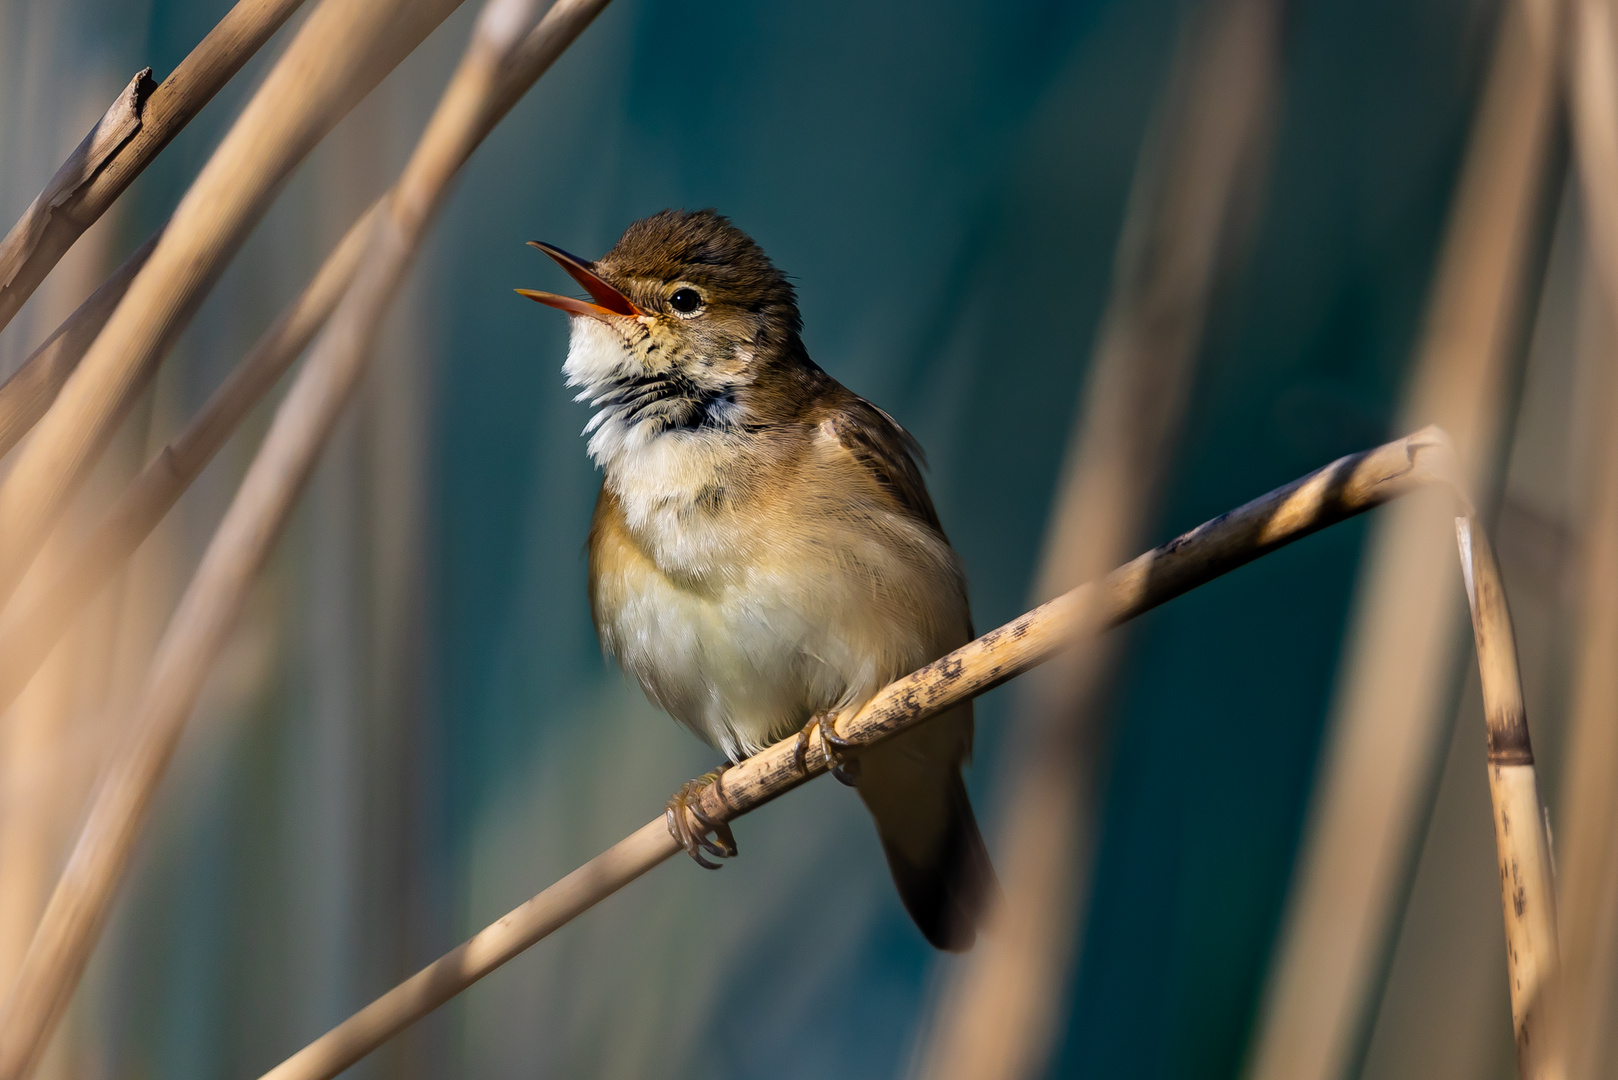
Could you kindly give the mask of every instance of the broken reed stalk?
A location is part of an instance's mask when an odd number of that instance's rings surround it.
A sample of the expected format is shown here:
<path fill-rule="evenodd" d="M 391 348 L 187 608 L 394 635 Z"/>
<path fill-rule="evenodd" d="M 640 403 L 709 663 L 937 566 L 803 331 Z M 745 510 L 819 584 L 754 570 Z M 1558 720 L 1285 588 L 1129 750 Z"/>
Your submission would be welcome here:
<path fill-rule="evenodd" d="M 160 85 L 152 86 L 149 69 L 140 71 L 0 242 L 0 328 L 4 328 L 63 255 L 159 153 L 291 16 L 303 0 L 240 0 Z"/>
<path fill-rule="evenodd" d="M 1401 504 L 1372 524 L 1359 576 L 1307 820 L 1250 1047 L 1246 1080 L 1340 1080 L 1360 1045 L 1420 818 L 1442 761 L 1440 743 L 1454 704 L 1451 690 L 1463 643 L 1454 611 L 1460 598 L 1447 541 L 1450 514 L 1423 500 Z M 1548 178 L 1558 98 L 1557 40 L 1561 0 L 1509 0 L 1503 5 L 1491 67 L 1473 123 L 1400 416 L 1400 428 L 1436 422 L 1453 437 L 1462 488 L 1476 493 L 1493 490 L 1505 405 L 1519 356 L 1527 272 Z"/>
<path fill-rule="evenodd" d="M 1559 808 L 1559 934 L 1563 949 L 1564 1034 L 1569 1075 L 1581 1078 L 1611 1075 L 1614 1040 L 1611 1021 L 1618 975 L 1618 723 L 1618 670 L 1612 659 L 1618 652 L 1618 402 L 1618 384 L 1604 350 L 1586 362 L 1587 398 L 1595 403 L 1588 428 L 1579 567 L 1578 644 L 1566 758 L 1567 776 Z M 1568 61 L 1571 125 L 1588 237 L 1587 265 L 1593 272 L 1597 311 L 1589 313 L 1600 348 L 1618 331 L 1618 40 L 1612 0 L 1574 0 L 1574 27 Z"/>
<path fill-rule="evenodd" d="M 1512 625 L 1497 561 L 1483 529 L 1470 512 L 1455 521 L 1461 563 L 1472 619 L 1487 727 L 1489 784 L 1493 806 L 1513 1022 L 1520 1080 L 1565 1080 L 1559 992 L 1559 958 L 1554 881 L 1543 807 L 1539 796 Z"/>
<path fill-rule="evenodd" d="M 1083 584 L 885 687 L 852 715 L 835 720 L 838 736 L 858 744 L 876 743 L 900 733 L 961 702 L 992 689 L 1060 653 L 1075 640 L 1122 623 L 1279 548 L 1441 479 L 1422 461 L 1428 452 L 1444 453 L 1448 443 L 1441 430 L 1430 428 L 1371 450 L 1343 458 L 1206 523 L 1116 569 L 1103 579 Z M 329 1080 L 401 1030 L 680 850 L 660 816 L 534 897 L 367 1006 L 263 1076 L 262 1080 Z M 795 760 L 796 736 L 789 737 L 728 769 L 695 797 L 696 808 L 709 818 L 730 822 L 827 771 L 823 743 L 817 731 L 800 770 Z"/>
<path fill-rule="evenodd" d="M 139 248 L 36 349 L 0 387 L 0 457 L 9 452 L 49 408 L 63 385 L 100 332 L 155 246 L 160 232 L 148 240 Z"/>
<path fill-rule="evenodd" d="M 183 198 L 142 270 L 19 454 L 0 488 L 0 604 L 7 600 L 36 555 L 67 497 L 75 490 L 169 347 L 187 324 L 218 275 L 268 207 L 283 181 L 321 138 L 457 6 L 460 0 L 322 0 L 299 30 Z"/>
<path fill-rule="evenodd" d="M 299 373 L 161 640 L 117 751 L 99 786 L 83 827 L 0 1014 L 0 1080 L 25 1080 L 36 1064 L 79 982 L 150 804 L 204 681 L 362 372 L 378 327 L 455 174 L 496 121 L 547 68 L 603 8 L 608 0 L 559 0 L 525 38 L 530 0 L 491 0 L 480 17 L 472 42 L 368 237 L 364 262 Z"/>
<path fill-rule="evenodd" d="M 380 203 L 368 210 L 348 231 L 301 294 L 273 322 L 186 427 L 143 468 L 87 537 L 37 584 L 28 581 L 0 614 L 0 712 L 16 699 L 86 603 L 93 598 L 165 516 L 252 409 L 289 368 L 322 327 L 353 280 Z"/>
<path fill-rule="evenodd" d="M 1212 298 L 1242 249 L 1267 162 L 1280 60 L 1284 0 L 1220 0 L 1205 5 L 1182 27 L 1180 47 L 1136 168 L 1107 307 L 1084 386 L 1034 598 L 1040 602 L 1101 576 L 1145 544 L 1177 440 Z M 1119 641 L 1095 636 L 1022 682 L 1014 709 L 1019 727 L 997 785 L 1006 801 L 995 847 L 1002 892 L 972 953 L 952 968 L 920 1056 L 919 1075 L 936 1080 L 1004 1080 L 1043 1073 L 1056 1041 L 1078 928 L 1083 925 L 1094 846 L 1100 756 Z"/>

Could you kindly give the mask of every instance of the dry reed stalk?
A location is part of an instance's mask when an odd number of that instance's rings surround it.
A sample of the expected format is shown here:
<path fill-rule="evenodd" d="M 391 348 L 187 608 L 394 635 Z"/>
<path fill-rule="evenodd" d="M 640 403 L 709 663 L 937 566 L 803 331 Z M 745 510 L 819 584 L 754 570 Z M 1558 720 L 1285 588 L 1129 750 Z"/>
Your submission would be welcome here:
<path fill-rule="evenodd" d="M 521 95 L 513 90 L 533 83 L 603 8 L 607 0 L 559 0 L 525 38 L 530 0 L 491 0 L 480 17 L 472 42 L 368 237 L 365 261 L 321 335 L 284 401 L 159 644 L 120 746 L 98 790 L 74 850 L 27 953 L 19 978 L 0 1012 L 0 1080 L 24 1080 L 37 1061 L 79 981 L 154 794 L 210 667 L 222 647 L 327 438 L 361 375 L 377 328 L 456 172 L 504 111 Z"/>
<path fill-rule="evenodd" d="M 1308 823 L 1250 1053 L 1248 1080 L 1339 1080 L 1359 1039 L 1424 798 L 1439 760 L 1438 748 L 1460 646 L 1455 575 L 1448 570 L 1447 509 L 1430 500 L 1409 500 L 1373 526 L 1356 595 Z M 1514 0 L 1505 6 L 1492 65 L 1471 135 L 1410 385 L 1401 408 L 1401 427 L 1436 422 L 1454 437 L 1462 488 L 1488 492 L 1497 456 L 1502 413 L 1523 311 L 1523 278 L 1539 215 L 1556 104 L 1558 0 Z"/>
<path fill-rule="evenodd" d="M 1560 804 L 1559 919 L 1564 966 L 1562 987 L 1568 1074 L 1581 1080 L 1609 1074 L 1614 1042 L 1611 1030 L 1618 970 L 1618 723 L 1618 582 L 1618 410 L 1613 404 L 1618 388 L 1605 347 L 1597 357 L 1586 360 L 1587 392 L 1595 404 L 1589 431 L 1579 571 L 1579 627 L 1567 754 L 1567 777 Z M 1600 345 L 1609 343 L 1618 324 L 1618 40 L 1618 25 L 1610 0 L 1575 0 L 1569 86 L 1573 133 L 1598 310 L 1589 316 L 1601 324 Z"/>
<path fill-rule="evenodd" d="M 1618 1004 L 1618 723 L 1618 595 L 1618 408 L 1613 407 L 1618 385 L 1610 370 L 1602 370 L 1601 392 L 1590 434 L 1591 450 L 1578 567 L 1578 628 L 1564 781 L 1557 824 L 1560 938 L 1564 957 L 1563 992 L 1568 1075 L 1583 1080 L 1612 1075 L 1615 1042 L 1612 1017 Z M 1603 302 L 1600 317 L 1610 323 L 1615 307 Z M 1609 369 L 1610 353 L 1603 351 L 1596 363 Z"/>
<path fill-rule="evenodd" d="M 353 280 L 378 208 L 374 206 L 345 234 L 305 289 L 266 330 L 184 430 L 172 440 L 139 473 L 98 524 L 61 563 L 41 575 L 40 584 L 26 583 L 0 615 L 0 712 L 17 697 L 79 612 L 159 523 L 257 403 L 291 366 L 324 324 Z"/>
<path fill-rule="evenodd" d="M 160 232 L 144 243 L 32 353 L 0 387 L 0 457 L 9 452 L 49 408 L 63 385 L 100 332 L 155 246 Z"/>
<path fill-rule="evenodd" d="M 1343 458 L 1229 512 L 1123 565 L 1102 579 L 1079 586 L 885 687 L 852 715 L 836 719 L 837 735 L 856 744 L 873 744 L 900 733 L 961 702 L 996 687 L 1073 646 L 1073 642 L 1122 623 L 1279 548 L 1444 478 L 1427 467 L 1426 457 L 1447 447 L 1443 432 L 1431 427 L 1371 450 Z M 518 907 L 265 1074 L 262 1080 L 329 1080 L 395 1034 L 678 851 L 664 817 L 659 817 Z M 824 745 L 817 731 L 799 769 L 794 735 L 728 769 L 695 798 L 696 809 L 711 819 L 730 822 L 827 771 Z"/>
<path fill-rule="evenodd" d="M 1558 950 L 1554 880 L 1543 806 L 1539 797 L 1512 625 L 1497 561 L 1482 527 L 1470 513 L 1454 520 L 1480 670 L 1488 742 L 1489 784 L 1493 804 L 1512 1009 L 1519 1075 L 1524 1080 L 1561 1080 L 1565 1077 L 1558 988 L 1560 959 Z"/>
<path fill-rule="evenodd" d="M 80 609 L 161 520 L 255 404 L 283 374 L 324 323 L 353 278 L 374 206 L 340 241 L 304 292 L 270 326 L 183 432 L 176 436 L 145 468 L 63 566 L 46 575 L 46 583 L 21 595 L 0 615 L 0 711 L 13 701 Z M 34 387 L 53 377 L 55 385 L 34 391 L 38 399 L 54 394 L 106 318 L 117 298 L 98 300 L 120 282 L 124 288 L 156 240 L 155 236 L 18 371 L 19 378 L 38 358 L 51 369 L 31 376 Z M 538 64 L 548 65 L 560 49 L 557 37 L 535 35 L 523 43 L 501 88 L 495 114 L 507 112 L 526 88 L 524 71 Z M 0 388 L 0 434 L 6 431 L 8 384 Z M 19 422 L 18 439 L 37 416 Z M 57 350 L 56 343 L 73 334 L 72 344 Z M 480 131 L 480 139 L 494 126 L 490 119 Z M 0 437 L 0 454 L 10 447 Z M 87 310 L 99 302 L 104 308 Z"/>
<path fill-rule="evenodd" d="M 145 265 L 0 484 L 0 602 L 8 599 L 35 556 L 52 522 L 176 337 L 187 325 L 206 292 L 294 168 L 325 133 L 457 6 L 460 0 L 323 0 L 305 22 L 182 200 Z"/>
<path fill-rule="evenodd" d="M 1618 826 L 1618 744 L 1618 666 L 1612 659 L 1618 655 L 1618 438 L 1618 417 L 1608 410 L 1600 477 L 1605 485 L 1595 496 L 1582 559 L 1578 665 L 1568 741 L 1568 777 L 1561 801 L 1560 836 L 1561 912 L 1568 1075 L 1584 1080 L 1612 1075 L 1615 1040 L 1612 1015 L 1618 1005 Z"/>
<path fill-rule="evenodd" d="M 152 86 L 149 68 L 136 76 L 0 242 L 0 329 L 5 326 L 84 230 L 94 223 L 151 161 L 291 16 L 303 0 L 240 0 L 160 85 Z"/>
<path fill-rule="evenodd" d="M 257 402 L 283 374 L 324 323 L 353 278 L 374 206 L 340 241 L 304 292 L 270 326 L 183 432 L 174 438 L 146 467 L 61 568 L 48 574 L 46 584 L 17 597 L 0 617 L 0 711 L 15 698 L 79 610 L 159 522 Z M 52 397 L 116 302 L 113 297 L 98 311 L 86 311 L 119 282 L 125 287 L 156 240 L 155 236 L 20 369 L 18 377 L 40 358 L 53 370 L 64 369 L 48 392 Z M 556 37 L 535 35 L 523 43 L 501 88 L 496 114 L 510 110 L 526 87 L 522 71 L 551 61 L 560 50 Z M 6 387 L 0 387 L 0 433 L 6 429 Z M 70 333 L 75 339 L 57 358 L 55 343 Z M 36 386 L 55 375 L 42 371 L 33 377 Z M 491 119 L 480 132 L 481 139 L 494 124 Z M 22 422 L 18 438 L 34 418 Z M 0 454 L 10 447 L 0 440 Z"/>
<path fill-rule="evenodd" d="M 1112 291 L 1083 393 L 1035 592 L 1042 601 L 1101 576 L 1143 544 L 1173 452 L 1212 295 L 1252 217 L 1268 151 L 1278 73 L 1283 4 L 1275 0 L 1226 0 L 1210 5 L 1186 26 L 1168 87 L 1138 165 L 1116 259 Z M 995 851 L 1004 894 L 976 948 L 951 974 L 932 1022 L 918 1073 L 935 1080 L 1013 1078 L 1042 1073 L 1056 1039 L 1077 929 L 1083 922 L 1094 830 L 1096 773 L 1118 643 L 1095 637 L 1029 677 L 1019 696 L 1020 731 L 1000 782 L 1009 797 Z"/>
<path fill-rule="evenodd" d="M 142 661 L 151 649 L 140 631 L 156 612 L 141 600 L 155 598 L 149 580 L 127 576 L 86 611 L 0 721 L 0 931 L 0 986 L 10 987 L 50 894 L 110 742 L 105 720 L 114 695 L 128 691 L 131 652 Z M 98 1028 L 69 1016 L 70 1031 L 41 1062 L 38 1076 L 63 1078 L 77 1075 L 97 1056 Z M 118 469 L 97 470 L 90 496 L 105 494 L 101 489 L 120 481 L 108 472 L 129 472 L 144 448 L 144 423 L 126 426 L 108 452 Z M 63 536 L 79 531 L 70 514 L 42 555 L 41 564 L 55 567 L 70 549 Z"/>

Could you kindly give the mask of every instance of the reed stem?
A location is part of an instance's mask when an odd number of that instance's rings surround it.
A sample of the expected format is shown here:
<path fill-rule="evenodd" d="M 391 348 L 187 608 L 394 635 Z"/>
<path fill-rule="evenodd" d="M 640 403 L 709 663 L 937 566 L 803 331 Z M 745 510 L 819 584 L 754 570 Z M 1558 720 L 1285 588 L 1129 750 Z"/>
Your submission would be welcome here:
<path fill-rule="evenodd" d="M 374 206 L 345 235 L 305 289 L 268 328 L 183 431 L 160 450 L 127 487 L 96 527 L 35 587 L 25 586 L 0 613 L 0 712 L 9 706 L 30 680 L 84 605 L 98 593 L 169 511 L 258 402 L 291 366 L 324 324 L 353 280 L 378 208 Z"/>
<path fill-rule="evenodd" d="M 77 487 L 167 350 L 188 323 L 207 292 L 291 172 L 325 133 L 457 6 L 460 0 L 322 0 L 300 29 L 178 206 L 144 267 L 19 454 L 0 489 L 0 604 L 7 600 L 34 559 L 65 501 Z"/>
<path fill-rule="evenodd" d="M 1076 640 L 1120 624 L 1281 547 L 1434 482 L 1443 482 L 1443 473 L 1429 470 L 1424 459 L 1448 448 L 1443 432 L 1432 427 L 1366 452 L 1348 456 L 1208 522 L 1118 568 L 1104 578 L 1077 587 L 885 687 L 855 713 L 835 721 L 838 735 L 857 744 L 872 744 L 894 736 L 1049 659 Z M 269 1072 L 261 1080 L 329 1080 L 400 1031 L 680 850 L 661 815 L 405 981 Z M 709 818 L 730 822 L 828 770 L 818 728 L 801 769 L 796 765 L 796 737 L 789 737 L 736 765 L 695 796 L 696 808 Z"/>
<path fill-rule="evenodd" d="M 1567 1069 L 1578 1080 L 1610 1075 L 1618 1039 L 1611 1024 L 1618 993 L 1618 723 L 1618 665 L 1618 457 L 1618 376 L 1613 373 L 1609 349 L 1618 328 L 1618 23 L 1611 0 L 1574 0 L 1568 66 L 1571 125 L 1588 245 L 1586 264 L 1593 280 L 1585 295 L 1595 303 L 1586 327 L 1597 328 L 1585 345 L 1581 392 L 1591 406 L 1583 457 L 1589 473 L 1584 484 L 1579 567 L 1578 632 L 1564 784 L 1558 809 L 1559 934 L 1563 947 L 1563 993 Z"/>
<path fill-rule="evenodd" d="M 0 328 L 4 328 L 63 255 L 159 153 L 291 16 L 304 0 L 240 0 L 160 85 L 152 86 L 149 68 L 136 76 L 0 242 Z"/>
<path fill-rule="evenodd" d="M 100 332 L 155 246 L 158 236 L 154 235 L 139 248 L 36 349 L 0 387 L 0 457 L 9 452 L 47 411 L 63 386 Z"/>
<path fill-rule="evenodd" d="M 164 634 L 126 727 L 125 740 L 115 753 L 0 1015 L 0 1080 L 26 1080 L 43 1052 L 83 972 L 152 800 L 208 673 L 364 368 L 377 328 L 454 177 L 483 137 L 519 95 L 514 89 L 532 84 L 603 8 L 607 0 L 559 0 L 527 36 L 529 0 L 490 0 L 465 55 L 367 239 L 364 261 L 278 410 L 265 439 Z M 362 5 L 348 13 L 376 13 Z"/>
<path fill-rule="evenodd" d="M 1489 784 L 1493 807 L 1514 1032 L 1520 1080 L 1565 1080 L 1559 985 L 1560 959 L 1557 935 L 1555 889 L 1543 806 L 1539 797 L 1513 629 L 1497 561 L 1483 529 L 1470 513 L 1456 519 L 1457 540 L 1470 609 L 1480 673 L 1488 742 Z"/>
<path fill-rule="evenodd" d="M 1083 390 L 1034 596 L 1040 601 L 1099 577 L 1145 543 L 1175 451 L 1213 297 L 1237 261 L 1266 168 L 1280 64 L 1284 0 L 1216 0 L 1190 19 L 1135 174 L 1108 302 Z M 1078 930 L 1084 922 L 1097 817 L 1098 763 L 1104 743 L 1119 641 L 1109 637 L 1079 642 L 1062 660 L 1029 677 L 1017 698 L 1018 729 L 997 787 L 1006 804 L 995 850 L 1004 901 L 991 911 L 977 948 L 951 971 L 920 1058 L 919 1074 L 934 1080 L 1008 1080 L 1043 1073 L 1058 1036 Z"/>
<path fill-rule="evenodd" d="M 1458 584 L 1449 568 L 1449 509 L 1426 500 L 1410 500 L 1379 517 L 1367 541 L 1304 832 L 1244 1075 L 1250 1080 L 1340 1080 L 1362 1041 L 1421 815 L 1442 760 L 1439 752 L 1463 645 Z M 1504 409 L 1517 365 L 1532 251 L 1551 168 L 1551 140 L 1556 118 L 1558 0 L 1509 0 L 1502 7 L 1491 66 L 1473 124 L 1398 425 L 1438 424 L 1453 437 L 1460 486 L 1471 493 L 1493 490 Z"/>

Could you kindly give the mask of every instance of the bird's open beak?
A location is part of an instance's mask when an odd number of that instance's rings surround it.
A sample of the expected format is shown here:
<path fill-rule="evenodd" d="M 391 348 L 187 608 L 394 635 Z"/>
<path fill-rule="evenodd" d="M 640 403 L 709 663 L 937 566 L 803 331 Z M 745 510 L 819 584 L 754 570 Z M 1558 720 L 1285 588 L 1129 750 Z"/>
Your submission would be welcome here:
<path fill-rule="evenodd" d="M 519 294 L 539 303 L 559 309 L 569 314 L 603 318 L 610 316 L 639 317 L 642 311 L 619 291 L 595 274 L 586 262 L 557 247 L 532 240 L 529 245 L 543 252 L 555 261 L 590 294 L 595 303 L 548 292 L 524 289 L 514 290 Z"/>

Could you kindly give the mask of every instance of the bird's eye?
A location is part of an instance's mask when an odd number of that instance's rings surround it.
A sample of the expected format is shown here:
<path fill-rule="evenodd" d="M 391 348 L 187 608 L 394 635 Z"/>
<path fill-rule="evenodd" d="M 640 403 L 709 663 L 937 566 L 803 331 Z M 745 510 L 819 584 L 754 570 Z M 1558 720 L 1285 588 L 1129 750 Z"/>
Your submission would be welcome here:
<path fill-rule="evenodd" d="M 702 296 L 693 288 L 680 288 L 670 296 L 669 303 L 673 310 L 681 314 L 690 314 L 695 312 L 703 305 Z"/>

